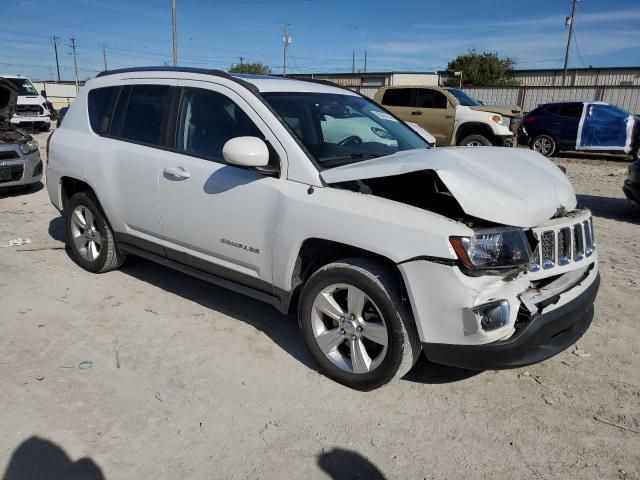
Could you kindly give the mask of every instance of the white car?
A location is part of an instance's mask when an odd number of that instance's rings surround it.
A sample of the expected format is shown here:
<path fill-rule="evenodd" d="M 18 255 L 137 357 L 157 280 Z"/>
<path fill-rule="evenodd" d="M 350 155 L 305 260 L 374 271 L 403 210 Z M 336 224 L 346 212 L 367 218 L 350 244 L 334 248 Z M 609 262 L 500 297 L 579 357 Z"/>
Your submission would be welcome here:
<path fill-rule="evenodd" d="M 322 83 L 261 76 L 234 75 L 203 69 L 156 67 L 107 71 L 86 83 L 51 138 L 46 183 L 52 204 L 64 214 L 70 253 L 77 264 L 94 273 L 118 268 L 129 254 L 137 255 L 272 304 L 285 313 L 296 306 L 302 334 L 313 356 L 327 376 L 362 391 L 376 388 L 407 373 L 422 352 L 432 361 L 474 369 L 512 368 L 542 361 L 570 346 L 588 329 L 594 314 L 593 302 L 600 282 L 590 211 L 577 209 L 575 193 L 567 177 L 551 162 L 531 150 L 495 148 L 429 148 L 423 138 L 380 106 L 354 92 Z M 360 126 L 344 121 L 344 132 L 327 140 L 320 125 L 329 105 L 339 105 L 365 117 L 394 138 L 395 146 L 374 135 L 361 142 L 340 140 L 360 135 Z"/>
<path fill-rule="evenodd" d="M 47 104 L 47 101 L 43 94 L 39 93 L 28 78 L 20 75 L 6 75 L 0 74 L 0 77 L 3 78 L 14 86 L 18 93 L 17 104 L 11 123 L 16 126 L 22 128 L 29 128 L 44 131 L 48 131 L 51 123 L 51 113 Z"/>
<path fill-rule="evenodd" d="M 37 141 L 28 134 L 17 129 L 10 121 L 13 115 L 17 99 L 17 92 L 12 84 L 0 78 L 0 191 L 6 187 L 15 187 L 31 185 L 41 181 L 43 166 L 40 156 Z"/>

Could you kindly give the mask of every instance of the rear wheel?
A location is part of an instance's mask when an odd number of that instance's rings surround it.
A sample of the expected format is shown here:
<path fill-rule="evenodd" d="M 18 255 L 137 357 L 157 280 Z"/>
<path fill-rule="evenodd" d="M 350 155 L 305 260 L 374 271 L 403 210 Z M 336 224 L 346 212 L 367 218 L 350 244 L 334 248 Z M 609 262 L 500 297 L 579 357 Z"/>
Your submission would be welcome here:
<path fill-rule="evenodd" d="M 77 193 L 71 198 L 66 208 L 66 225 L 67 243 L 72 259 L 80 266 L 86 270 L 96 273 L 103 273 L 118 268 L 123 262 L 125 258 L 124 254 L 120 253 L 115 242 L 112 230 L 105 217 L 94 194 L 86 191 Z"/>
<path fill-rule="evenodd" d="M 324 373 L 329 377 L 349 387 L 361 390 L 372 390 L 406 374 L 418 358 L 421 348 L 413 318 L 402 301 L 399 276 L 388 271 L 383 265 L 367 259 L 351 258 L 327 265 L 313 274 L 303 289 L 299 306 L 299 323 L 307 345 Z"/>
<path fill-rule="evenodd" d="M 492 144 L 490 140 L 484 136 L 479 134 L 473 134 L 465 137 L 459 144 L 461 146 L 491 146 Z"/>
<path fill-rule="evenodd" d="M 531 140 L 530 145 L 531 149 L 538 152 L 547 157 L 553 156 L 556 152 L 557 146 L 555 140 L 551 137 L 547 135 L 538 135 Z"/>

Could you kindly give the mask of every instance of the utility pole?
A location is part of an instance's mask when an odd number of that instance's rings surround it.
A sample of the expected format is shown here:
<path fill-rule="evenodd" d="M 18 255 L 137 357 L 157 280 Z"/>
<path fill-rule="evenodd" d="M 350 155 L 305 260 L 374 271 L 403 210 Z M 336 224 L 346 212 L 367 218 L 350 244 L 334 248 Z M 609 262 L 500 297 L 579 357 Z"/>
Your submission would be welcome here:
<path fill-rule="evenodd" d="M 177 42 L 176 25 L 176 0 L 172 0 L 171 4 L 172 22 L 172 38 L 173 60 L 173 67 L 177 66 L 178 60 Z"/>
<path fill-rule="evenodd" d="M 53 41 L 55 56 L 57 73 L 57 77 L 59 84 L 61 80 L 60 75 L 60 71 L 58 55 L 58 51 L 57 47 L 58 37 L 54 36 Z"/>
<path fill-rule="evenodd" d="M 102 46 L 103 53 L 104 69 L 105 71 L 108 70 L 107 63 L 106 52 L 106 48 L 104 44 Z"/>
<path fill-rule="evenodd" d="M 79 90 L 79 80 L 78 73 L 77 58 L 76 49 L 75 38 L 73 37 L 69 40 L 71 40 L 71 45 L 74 63 L 75 76 L 76 94 Z"/>
<path fill-rule="evenodd" d="M 352 53 L 352 74 L 355 73 L 355 50 L 353 50 Z"/>
<path fill-rule="evenodd" d="M 365 49 L 364 54 L 364 73 L 368 72 L 367 71 L 367 52 Z"/>
<path fill-rule="evenodd" d="M 575 15 L 577 0 L 572 0 L 572 8 L 571 15 L 565 19 L 565 25 L 569 25 L 569 30 L 567 44 L 565 53 L 563 74 L 562 79 L 562 86 L 565 86 L 565 84 L 567 73 L 569 54 L 570 46 L 572 37 Z"/>
<path fill-rule="evenodd" d="M 286 72 L 288 56 L 288 46 L 292 43 L 292 39 L 287 30 L 287 25 L 285 22 L 283 34 L 282 40 L 283 38 L 283 77 L 286 77 Z"/>
<path fill-rule="evenodd" d="M 240 59 L 240 63 L 241 67 L 243 65 L 244 57 L 240 56 L 239 59 Z"/>

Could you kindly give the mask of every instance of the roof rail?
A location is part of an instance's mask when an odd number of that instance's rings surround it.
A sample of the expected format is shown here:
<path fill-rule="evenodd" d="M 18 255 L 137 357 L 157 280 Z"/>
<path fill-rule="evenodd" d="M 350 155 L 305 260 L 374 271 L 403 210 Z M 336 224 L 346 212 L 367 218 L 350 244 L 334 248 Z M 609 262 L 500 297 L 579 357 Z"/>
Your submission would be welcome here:
<path fill-rule="evenodd" d="M 151 66 L 147 66 L 145 67 L 134 67 L 111 70 L 106 70 L 99 73 L 96 77 L 100 77 L 117 74 L 141 72 L 180 72 L 215 76 L 227 79 L 239 84 L 251 91 L 255 93 L 258 92 L 257 86 L 240 78 L 235 77 L 224 71 L 215 69 L 210 69 L 190 67 Z"/>
<path fill-rule="evenodd" d="M 151 66 L 147 66 L 143 67 L 133 67 L 110 70 L 106 70 L 98 73 L 96 77 L 99 77 L 116 74 L 142 72 L 180 72 L 191 73 L 206 74 L 228 78 L 232 77 L 228 73 L 221 70 L 189 67 Z"/>

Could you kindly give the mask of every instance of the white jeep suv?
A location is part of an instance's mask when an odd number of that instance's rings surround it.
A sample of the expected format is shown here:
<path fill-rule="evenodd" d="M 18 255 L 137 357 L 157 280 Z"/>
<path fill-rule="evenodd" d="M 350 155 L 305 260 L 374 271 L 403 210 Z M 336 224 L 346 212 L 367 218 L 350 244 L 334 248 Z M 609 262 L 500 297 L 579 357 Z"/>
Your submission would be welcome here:
<path fill-rule="evenodd" d="M 128 254 L 138 255 L 272 304 L 285 313 L 296 305 L 301 331 L 313 357 L 328 376 L 351 387 L 368 391 L 407 373 L 421 354 L 443 364 L 476 369 L 512 368 L 538 362 L 556 354 L 580 338 L 592 321 L 599 276 L 590 211 L 577 209 L 574 191 L 566 176 L 549 160 L 530 150 L 479 147 L 430 149 L 421 136 L 380 106 L 354 92 L 324 83 L 184 68 L 151 67 L 103 72 L 84 86 L 51 139 L 46 183 L 52 203 L 65 215 L 69 253 L 80 266 L 95 273 L 118 268 Z M 340 121 L 345 129 L 325 138 L 326 124 L 334 111 L 357 122 Z"/>

